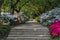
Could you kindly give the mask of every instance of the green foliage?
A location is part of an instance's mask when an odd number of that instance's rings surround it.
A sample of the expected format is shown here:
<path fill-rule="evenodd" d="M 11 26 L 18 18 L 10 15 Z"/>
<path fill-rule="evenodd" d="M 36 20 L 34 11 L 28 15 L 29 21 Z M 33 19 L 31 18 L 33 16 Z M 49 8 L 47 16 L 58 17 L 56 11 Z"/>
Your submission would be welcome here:
<path fill-rule="evenodd" d="M 2 11 L 4 12 L 8 12 L 10 8 L 10 4 L 9 1 L 5 0 L 4 1 L 4 2 L 2 6 Z"/>
<path fill-rule="evenodd" d="M 30 6 L 28 8 L 31 6 L 34 8 L 33 6 L 35 6 L 36 8 L 40 8 L 41 10 L 44 10 L 44 7 L 45 9 L 47 8 L 47 9 L 50 9 L 51 8 L 51 6 L 60 6 L 60 0 L 50 0 L 51 5 L 49 4 L 48 0 L 28 0 L 29 2 L 26 3 L 26 4 L 24 5 L 24 7 Z M 22 6 L 27 0 L 19 0 L 19 2 L 16 4 L 15 8 L 19 9 L 19 7 L 21 7 L 23 8 Z M 5 10 L 7 7 L 10 8 L 10 1 L 7 0 L 4 0 L 4 3 L 3 3 L 3 9 L 5 7 Z M 14 4 L 16 3 L 16 0 L 12 0 L 12 2 Z M 27 5 L 25 6 L 25 5 Z M 47 7 L 45 8 L 45 7 Z M 24 9 L 25 10 L 25 9 Z"/>
<path fill-rule="evenodd" d="M 0 25 L 0 34 L 2 30 L 5 29 L 9 32 L 12 27 L 11 25 L 3 26 Z"/>
<path fill-rule="evenodd" d="M 5 12 L 9 12 L 10 10 L 10 6 L 11 4 L 15 4 L 15 2 L 16 4 L 17 5 L 13 5 L 14 7 L 14 11 L 19 10 L 17 11 L 25 13 L 26 16 L 27 14 L 29 18 L 32 18 L 30 17 L 35 18 L 39 16 L 40 16 L 41 13 L 48 11 L 54 8 L 55 7 L 60 7 L 60 0 L 19 0 L 18 1 L 18 3 L 16 3 L 16 2 L 17 0 L 12 0 L 12 3 L 10 3 L 10 0 L 8 1 L 9 0 L 4 0 L 3 6 L 2 7 L 2 11 Z"/>
<path fill-rule="evenodd" d="M 35 18 L 35 22 L 36 21 L 40 23 L 40 16 L 39 16 Z"/>

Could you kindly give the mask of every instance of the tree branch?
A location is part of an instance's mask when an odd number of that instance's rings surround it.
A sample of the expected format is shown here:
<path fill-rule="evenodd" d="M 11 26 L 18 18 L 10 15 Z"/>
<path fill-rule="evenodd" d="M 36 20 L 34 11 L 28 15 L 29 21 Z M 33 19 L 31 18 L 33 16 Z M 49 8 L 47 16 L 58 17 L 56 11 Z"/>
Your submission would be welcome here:
<path fill-rule="evenodd" d="M 20 0 L 16 0 L 15 4 L 13 5 L 15 6 Z"/>
<path fill-rule="evenodd" d="M 18 11 L 16 8 L 15 10 L 16 12 L 20 12 L 21 8 L 25 5 L 27 5 L 25 4 L 29 2 L 29 0 L 28 0 L 24 3 L 23 3 L 21 7 L 19 7 Z"/>

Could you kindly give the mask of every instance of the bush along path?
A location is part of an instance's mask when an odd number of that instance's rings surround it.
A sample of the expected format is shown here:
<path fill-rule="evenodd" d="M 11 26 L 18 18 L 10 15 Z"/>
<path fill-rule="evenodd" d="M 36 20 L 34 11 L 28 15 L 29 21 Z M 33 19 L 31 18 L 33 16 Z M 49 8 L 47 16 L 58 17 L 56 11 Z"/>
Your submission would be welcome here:
<path fill-rule="evenodd" d="M 19 25 L 21 26 L 17 26 L 13 28 L 12 28 L 7 38 L 7 40 L 49 40 L 50 38 L 50 36 L 48 28 L 44 27 L 39 24 L 35 22 L 30 22 L 32 21 L 28 22 L 25 24 Z"/>
<path fill-rule="evenodd" d="M 51 38 L 54 40 L 60 40 L 60 8 L 54 8 L 56 9 L 52 9 L 52 10 L 42 14 L 40 19 L 40 23 L 45 26 L 48 27 L 49 31 L 50 29 Z"/>
<path fill-rule="evenodd" d="M 6 26 L 0 26 L 0 40 L 6 40 L 7 37 L 12 27 L 13 26 L 8 25 Z"/>

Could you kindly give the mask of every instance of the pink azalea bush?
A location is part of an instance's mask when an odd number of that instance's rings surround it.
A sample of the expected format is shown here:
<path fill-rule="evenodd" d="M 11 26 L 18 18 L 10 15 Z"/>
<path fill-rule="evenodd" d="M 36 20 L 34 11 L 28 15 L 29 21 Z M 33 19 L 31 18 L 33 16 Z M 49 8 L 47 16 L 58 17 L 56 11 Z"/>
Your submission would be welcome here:
<path fill-rule="evenodd" d="M 50 34 L 52 34 L 54 36 L 60 37 L 60 20 L 55 21 L 52 25 L 51 23 L 50 30 Z"/>
<path fill-rule="evenodd" d="M 60 38 L 60 8 L 56 8 L 54 9 L 50 10 L 52 11 L 47 11 L 46 13 L 42 13 L 42 15 L 40 17 L 40 24 L 48 28 L 49 28 L 50 32 L 50 33 L 54 39 L 55 38 Z M 59 39 L 59 40 L 60 40 L 60 39 Z"/>

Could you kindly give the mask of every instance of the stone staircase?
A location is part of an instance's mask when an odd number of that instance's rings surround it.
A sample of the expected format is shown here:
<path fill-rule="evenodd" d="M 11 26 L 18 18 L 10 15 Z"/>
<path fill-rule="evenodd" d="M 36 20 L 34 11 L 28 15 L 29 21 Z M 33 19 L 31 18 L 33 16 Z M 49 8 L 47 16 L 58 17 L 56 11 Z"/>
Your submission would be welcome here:
<path fill-rule="evenodd" d="M 22 25 L 12 28 L 10 33 L 9 34 L 7 38 L 7 40 L 49 40 L 50 38 L 49 32 L 48 28 L 42 26 L 38 24 L 28 23 L 23 25 Z"/>

